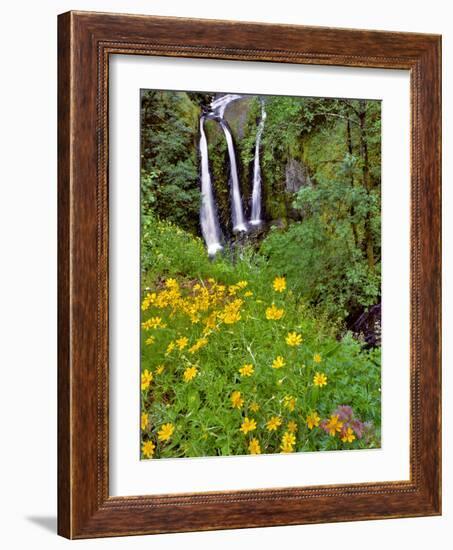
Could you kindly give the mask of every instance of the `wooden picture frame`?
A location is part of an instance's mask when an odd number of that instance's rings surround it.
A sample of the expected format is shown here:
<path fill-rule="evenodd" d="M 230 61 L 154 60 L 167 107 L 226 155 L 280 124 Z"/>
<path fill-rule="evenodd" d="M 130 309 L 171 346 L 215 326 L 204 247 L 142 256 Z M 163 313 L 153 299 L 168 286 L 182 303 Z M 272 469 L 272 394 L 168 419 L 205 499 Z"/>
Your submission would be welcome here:
<path fill-rule="evenodd" d="M 441 514 L 441 381 L 440 377 L 441 249 L 441 38 L 437 35 L 340 29 L 81 12 L 69 12 L 59 16 L 58 29 L 59 64 L 58 91 L 58 211 L 59 299 L 58 322 L 58 533 L 64 537 L 79 538 L 250 527 L 436 515 Z M 110 54 L 189 57 L 410 70 L 411 92 L 411 239 L 410 386 L 411 390 L 410 481 L 148 496 L 109 497 L 108 441 L 109 437 L 108 244 L 108 116 L 109 58 Z"/>

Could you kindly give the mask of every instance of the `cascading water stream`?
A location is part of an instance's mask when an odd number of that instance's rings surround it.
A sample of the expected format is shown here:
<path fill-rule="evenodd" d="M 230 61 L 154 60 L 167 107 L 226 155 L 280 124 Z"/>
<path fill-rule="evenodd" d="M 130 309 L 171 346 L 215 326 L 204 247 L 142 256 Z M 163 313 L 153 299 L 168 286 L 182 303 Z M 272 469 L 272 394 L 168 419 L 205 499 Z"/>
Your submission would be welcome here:
<path fill-rule="evenodd" d="M 247 227 L 244 216 L 237 167 L 234 144 L 230 128 L 224 119 L 225 110 L 230 103 L 241 98 L 239 94 L 225 94 L 211 102 L 211 112 L 219 121 L 226 138 L 228 149 L 230 164 L 230 182 L 231 210 L 233 229 L 234 232 L 247 232 Z"/>
<path fill-rule="evenodd" d="M 262 184 L 260 162 L 260 155 L 259 157 L 261 137 L 264 129 L 265 120 L 267 115 L 264 106 L 264 102 L 262 102 L 261 119 L 257 131 L 255 147 L 254 168 L 253 179 L 252 200 L 250 222 L 251 225 L 259 225 L 262 223 L 261 216 L 262 190 L 261 192 Z"/>
<path fill-rule="evenodd" d="M 223 119 L 225 110 L 228 105 L 233 101 L 240 99 L 243 96 L 236 94 L 226 94 L 219 97 L 211 102 L 210 106 L 211 112 L 221 119 Z"/>
<path fill-rule="evenodd" d="M 208 149 L 204 126 L 205 116 L 200 117 L 200 145 L 201 167 L 201 196 L 202 194 L 200 213 L 200 221 L 202 233 L 204 239 L 207 247 L 208 255 L 213 256 L 222 249 L 221 240 L 221 233 L 218 221 L 214 200 L 211 177 L 209 169 Z"/>
<path fill-rule="evenodd" d="M 226 138 L 230 162 L 231 182 L 231 208 L 233 228 L 233 232 L 246 232 L 247 228 L 244 216 L 237 169 L 234 145 L 231 132 L 226 122 L 222 119 L 220 123 Z"/>
<path fill-rule="evenodd" d="M 248 226 L 244 214 L 233 137 L 230 129 L 224 118 L 225 110 L 230 103 L 243 97 L 237 94 L 224 94 L 211 102 L 209 112 L 205 112 L 200 119 L 200 145 L 201 167 L 201 188 L 202 200 L 200 212 L 200 218 L 202 233 L 208 250 L 208 254 L 213 256 L 223 248 L 221 243 L 222 239 L 214 198 L 211 177 L 209 170 L 208 147 L 204 127 L 205 118 L 211 118 L 218 121 L 225 135 L 227 144 L 230 164 L 230 181 L 231 213 L 233 229 L 235 233 L 248 231 Z M 259 155 L 260 142 L 266 116 L 263 102 L 262 105 L 262 113 L 256 139 L 253 188 L 252 194 L 251 225 L 259 225 L 261 221 L 261 177 Z"/>

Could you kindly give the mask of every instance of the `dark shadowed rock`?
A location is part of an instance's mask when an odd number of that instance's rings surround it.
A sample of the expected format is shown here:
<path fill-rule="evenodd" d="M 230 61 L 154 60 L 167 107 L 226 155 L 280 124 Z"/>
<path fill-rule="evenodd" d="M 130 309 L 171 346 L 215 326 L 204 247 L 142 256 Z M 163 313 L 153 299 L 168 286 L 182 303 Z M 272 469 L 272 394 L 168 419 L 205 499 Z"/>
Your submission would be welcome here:
<path fill-rule="evenodd" d="M 360 314 L 352 315 L 347 320 L 347 325 L 356 337 L 360 338 L 368 348 L 376 347 L 381 345 L 381 303 L 372 306 L 361 312 Z"/>
<path fill-rule="evenodd" d="M 298 191 L 301 187 L 309 185 L 311 183 L 307 168 L 299 161 L 295 159 L 289 159 L 286 165 L 285 173 L 286 179 L 286 183 L 285 187 L 287 192 L 294 193 Z"/>
<path fill-rule="evenodd" d="M 233 134 L 236 139 L 242 139 L 244 135 L 245 126 L 250 108 L 254 100 L 254 96 L 243 96 L 242 98 L 231 103 L 230 103 L 225 111 L 225 119 L 229 125 Z"/>
<path fill-rule="evenodd" d="M 286 229 L 288 225 L 288 223 L 286 219 L 282 218 L 278 218 L 278 219 L 271 220 L 269 224 L 269 227 L 280 229 Z"/>

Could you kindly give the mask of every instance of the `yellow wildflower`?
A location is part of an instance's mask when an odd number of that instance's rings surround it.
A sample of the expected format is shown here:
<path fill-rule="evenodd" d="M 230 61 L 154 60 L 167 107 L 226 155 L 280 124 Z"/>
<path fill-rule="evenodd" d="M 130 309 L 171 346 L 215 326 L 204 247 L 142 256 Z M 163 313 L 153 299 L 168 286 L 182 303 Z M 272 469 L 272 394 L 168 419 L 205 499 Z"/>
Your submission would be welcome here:
<path fill-rule="evenodd" d="M 169 291 L 163 291 L 156 295 L 155 305 L 160 309 L 167 308 L 165 307 L 169 306 L 174 297 Z"/>
<path fill-rule="evenodd" d="M 172 341 L 168 344 L 165 355 L 169 355 L 174 349 L 175 347 L 175 343 Z"/>
<path fill-rule="evenodd" d="M 170 278 L 166 280 L 165 284 L 166 288 L 171 289 L 177 289 L 179 286 L 176 280 L 172 278 Z"/>
<path fill-rule="evenodd" d="M 241 396 L 241 392 L 239 391 L 234 391 L 231 395 L 231 399 L 232 407 L 240 409 L 243 405 L 244 401 L 242 397 Z"/>
<path fill-rule="evenodd" d="M 306 418 L 306 422 L 309 429 L 311 430 L 315 427 L 319 426 L 320 421 L 320 417 L 318 415 L 316 411 L 312 411 Z"/>
<path fill-rule="evenodd" d="M 313 379 L 313 383 L 315 386 L 322 387 L 326 385 L 327 385 L 327 377 L 324 373 L 316 372 Z"/>
<path fill-rule="evenodd" d="M 150 458 L 154 455 L 155 445 L 152 441 L 147 441 L 143 443 L 142 448 L 142 452 L 144 457 L 146 458 Z"/>
<path fill-rule="evenodd" d="M 283 406 L 289 410 L 290 412 L 294 411 L 296 403 L 296 399 L 294 396 L 290 395 L 286 396 L 285 396 L 283 400 Z"/>
<path fill-rule="evenodd" d="M 156 369 L 156 374 L 159 375 L 163 372 L 165 367 L 163 366 L 165 365 L 159 365 Z"/>
<path fill-rule="evenodd" d="M 353 430 L 349 427 L 348 427 L 346 431 L 342 433 L 341 441 L 350 443 L 353 442 L 356 438 L 356 437 Z"/>
<path fill-rule="evenodd" d="M 234 295 L 237 293 L 238 287 L 237 285 L 230 285 L 228 288 L 229 295 L 233 296 Z"/>
<path fill-rule="evenodd" d="M 198 373 L 198 369 L 194 366 L 192 366 L 186 368 L 183 374 L 184 380 L 186 383 L 191 381 L 197 374 Z"/>
<path fill-rule="evenodd" d="M 156 293 L 148 293 L 143 300 L 141 307 L 142 311 L 145 311 L 149 309 L 149 308 L 154 302 L 156 298 Z"/>
<path fill-rule="evenodd" d="M 147 369 L 145 369 L 141 375 L 141 389 L 142 391 L 147 390 L 149 386 L 153 379 L 153 374 Z"/>
<path fill-rule="evenodd" d="M 258 403 L 254 402 L 250 405 L 250 410 L 253 412 L 258 412 L 260 409 L 260 407 Z"/>
<path fill-rule="evenodd" d="M 152 317 L 146 321 L 145 320 L 142 324 L 142 328 L 146 330 L 159 328 L 165 328 L 166 324 L 162 323 L 162 319 L 160 317 L 156 316 L 157 317 Z"/>
<path fill-rule="evenodd" d="M 267 308 L 265 313 L 268 320 L 280 320 L 284 313 L 284 310 L 276 307 L 273 303 L 272 306 Z"/>
<path fill-rule="evenodd" d="M 242 377 L 247 377 L 251 376 L 254 372 L 254 366 L 251 364 L 244 364 L 243 367 L 240 368 L 239 371 Z"/>
<path fill-rule="evenodd" d="M 318 364 L 321 363 L 322 359 L 320 354 L 319 353 L 315 353 L 313 357 L 313 361 Z"/>
<path fill-rule="evenodd" d="M 254 419 L 250 419 L 246 416 L 243 422 L 242 422 L 240 430 L 244 435 L 251 431 L 255 430 L 256 428 L 256 422 Z"/>
<path fill-rule="evenodd" d="M 238 288 L 243 289 L 248 286 L 248 282 L 244 280 L 240 280 L 242 281 L 239 281 L 236 285 Z"/>
<path fill-rule="evenodd" d="M 189 315 L 192 323 L 195 324 L 199 323 L 200 319 L 200 315 L 198 313 L 197 314 L 193 308 L 191 312 L 189 312 Z"/>
<path fill-rule="evenodd" d="M 142 413 L 141 416 L 141 429 L 142 431 L 146 429 L 148 426 L 148 414 L 146 413 Z"/>
<path fill-rule="evenodd" d="M 226 324 L 233 324 L 237 322 L 241 319 L 240 309 L 243 303 L 242 299 L 237 298 L 231 302 L 226 304 L 223 309 L 223 311 L 219 314 L 219 318 Z"/>
<path fill-rule="evenodd" d="M 276 277 L 273 282 L 273 287 L 276 292 L 283 292 L 286 288 L 286 281 L 285 277 Z"/>
<path fill-rule="evenodd" d="M 249 451 L 251 455 L 261 454 L 261 451 L 260 444 L 257 438 L 251 438 L 248 448 Z"/>
<path fill-rule="evenodd" d="M 171 423 L 167 423 L 163 425 L 162 425 L 160 430 L 158 432 L 158 439 L 161 441 L 165 441 L 169 440 L 173 433 L 175 428 L 173 424 Z"/>
<path fill-rule="evenodd" d="M 188 349 L 189 353 L 193 354 L 200 350 L 200 349 L 208 344 L 208 342 L 207 338 L 199 338 L 195 343 L 195 344 Z"/>
<path fill-rule="evenodd" d="M 275 431 L 282 423 L 282 421 L 280 417 L 276 416 L 274 416 L 266 423 L 266 427 L 268 431 Z"/>
<path fill-rule="evenodd" d="M 148 345 L 150 345 L 154 343 L 155 339 L 155 337 L 151 335 L 152 336 L 150 336 L 145 340 L 145 344 Z"/>
<path fill-rule="evenodd" d="M 227 324 L 234 324 L 241 320 L 241 314 L 237 311 L 231 311 L 227 313 L 226 313 L 224 317 L 223 318 L 223 322 Z"/>
<path fill-rule="evenodd" d="M 288 422 L 287 427 L 288 432 L 292 433 L 296 433 L 298 429 L 297 423 L 294 421 L 292 420 Z"/>
<path fill-rule="evenodd" d="M 251 291 L 247 291 L 244 293 L 244 297 L 249 297 L 253 296 L 253 292 Z"/>
<path fill-rule="evenodd" d="M 280 447 L 280 448 L 283 453 L 287 453 L 295 451 L 294 450 L 294 446 L 296 442 L 296 438 L 294 434 L 288 431 L 284 433 Z"/>
<path fill-rule="evenodd" d="M 286 365 L 284 358 L 280 356 L 278 356 L 273 360 L 272 367 L 272 368 L 277 369 L 279 369 Z"/>
<path fill-rule="evenodd" d="M 182 337 L 178 339 L 175 342 L 178 347 L 179 350 L 182 350 L 187 346 L 188 342 L 188 338 L 186 337 Z"/>
<path fill-rule="evenodd" d="M 331 436 L 335 436 L 337 432 L 341 432 L 343 426 L 343 422 L 339 420 L 339 416 L 337 415 L 332 415 L 329 420 L 326 424 L 326 429 Z"/>
<path fill-rule="evenodd" d="M 216 328 L 217 311 L 214 311 L 206 318 L 204 322 L 205 326 L 204 332 L 205 334 Z"/>
<path fill-rule="evenodd" d="M 290 346 L 294 347 L 300 345 L 302 341 L 302 337 L 301 335 L 296 333 L 297 332 L 290 332 L 286 337 L 286 343 Z"/>

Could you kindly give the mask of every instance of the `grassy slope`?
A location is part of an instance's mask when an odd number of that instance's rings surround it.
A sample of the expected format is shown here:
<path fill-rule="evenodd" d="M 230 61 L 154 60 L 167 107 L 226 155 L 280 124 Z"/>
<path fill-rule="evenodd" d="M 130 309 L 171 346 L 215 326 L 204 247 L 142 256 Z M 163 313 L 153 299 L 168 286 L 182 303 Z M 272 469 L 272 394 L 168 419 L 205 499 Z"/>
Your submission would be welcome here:
<path fill-rule="evenodd" d="M 380 350 L 367 352 L 349 336 L 337 342 L 325 320 L 318 318 L 288 287 L 282 292 L 275 292 L 272 283 L 276 274 L 263 258 L 246 249 L 242 250 L 241 257 L 225 257 L 210 261 L 200 240 L 169 224 L 146 219 L 143 230 L 142 259 L 144 296 L 151 292 L 165 293 L 165 281 L 170 277 L 177 281 L 179 297 L 162 307 L 152 305 L 142 313 L 142 321 L 159 316 L 166 328 L 142 329 L 142 372 L 146 369 L 154 374 L 152 382 L 142 393 L 142 411 L 146 425 L 142 431 L 142 442 L 151 441 L 155 444 L 154 457 L 200 456 L 246 454 L 252 437 L 257 438 L 262 453 L 279 452 L 282 438 L 291 420 L 297 423 L 296 441 L 293 450 L 306 451 L 379 446 L 380 418 Z M 350 405 L 359 420 L 373 423 L 366 436 L 347 443 L 329 435 L 319 426 L 309 430 L 306 416 L 316 410 L 321 419 L 327 419 L 339 405 Z M 222 322 L 222 313 L 226 305 L 237 299 L 242 301 L 239 308 L 240 319 L 232 323 Z M 175 429 L 168 441 L 159 441 L 158 432 L 164 423 L 171 423 Z M 279 321 L 266 319 L 266 309 L 273 304 L 285 312 Z M 239 430 L 246 416 L 256 421 L 256 428 L 245 435 Z M 285 340 L 289 332 L 300 334 L 304 341 L 298 346 L 289 346 Z M 168 344 L 186 336 L 189 343 L 180 351 L 177 346 L 167 355 Z M 319 388 L 312 383 L 316 371 L 327 375 L 327 385 Z M 283 421 L 276 431 L 269 432 L 265 424 L 275 415 Z M 252 364 L 255 372 L 249 377 L 240 376 L 239 369 L 245 364 Z M 231 394 L 238 390 L 243 403 L 240 408 L 232 408 Z M 206 338 L 207 344 L 191 354 L 188 349 L 201 338 Z M 282 356 L 286 364 L 277 370 L 271 367 L 276 356 Z M 196 377 L 185 382 L 184 372 L 191 367 L 196 367 Z M 197 322 L 180 305 L 195 306 Z M 227 287 L 246 280 L 245 288 Z M 292 396 L 296 398 L 294 410 L 288 404 Z M 259 411 L 250 410 L 251 403 L 258 403 Z M 208 317 L 216 321 L 205 330 Z M 145 344 L 151 334 L 154 340 L 152 344 Z M 319 363 L 314 359 L 318 353 L 321 359 Z M 217 290 L 225 285 L 223 293 Z"/>

